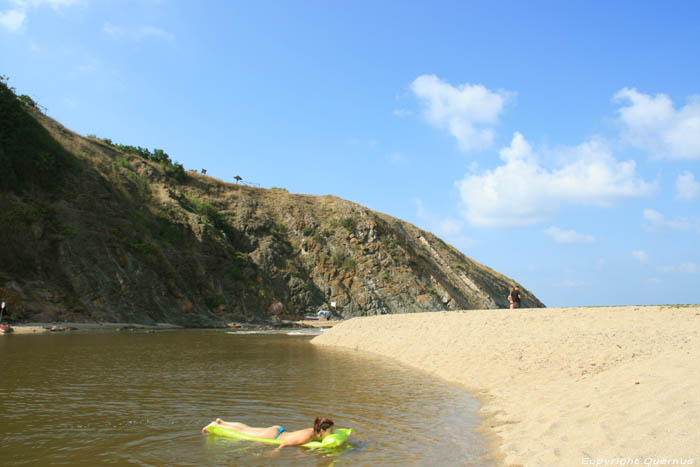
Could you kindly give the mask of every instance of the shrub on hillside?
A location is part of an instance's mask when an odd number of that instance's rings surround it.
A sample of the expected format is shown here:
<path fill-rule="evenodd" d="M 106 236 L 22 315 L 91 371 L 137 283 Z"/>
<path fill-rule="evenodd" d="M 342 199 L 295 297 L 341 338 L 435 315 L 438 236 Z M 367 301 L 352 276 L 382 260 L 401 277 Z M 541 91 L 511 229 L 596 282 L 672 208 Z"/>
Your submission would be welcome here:
<path fill-rule="evenodd" d="M 100 141 L 124 153 L 136 155 L 144 159 L 152 161 L 161 164 L 166 174 L 179 182 L 183 182 L 187 180 L 187 174 L 182 164 L 172 161 L 169 155 L 162 149 L 155 148 L 152 153 L 149 149 L 139 146 L 127 145 L 115 143 L 109 138 L 99 138 L 94 135 L 88 135 L 88 138 Z"/>
<path fill-rule="evenodd" d="M 345 218 L 340 221 L 340 225 L 346 229 L 349 233 L 354 233 L 356 229 L 357 224 L 357 220 L 351 217 L 346 217 L 348 218 Z"/>
<path fill-rule="evenodd" d="M 185 170 L 182 164 L 176 162 L 170 167 L 165 169 L 167 175 L 173 178 L 179 182 L 184 182 L 187 178 Z"/>

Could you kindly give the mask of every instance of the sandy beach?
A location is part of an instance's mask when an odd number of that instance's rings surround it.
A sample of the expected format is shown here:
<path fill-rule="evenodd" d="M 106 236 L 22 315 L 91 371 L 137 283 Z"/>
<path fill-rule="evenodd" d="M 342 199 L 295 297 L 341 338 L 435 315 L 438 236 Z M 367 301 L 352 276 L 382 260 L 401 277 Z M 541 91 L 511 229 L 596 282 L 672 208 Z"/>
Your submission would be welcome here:
<path fill-rule="evenodd" d="M 700 465 L 700 305 L 690 306 L 647 306 L 469 311 L 378 316 L 352 319 L 339 324 L 313 340 L 313 344 L 341 346 L 388 356 L 462 386 L 480 399 L 483 432 L 490 441 L 496 459 L 504 465 L 543 466 L 606 465 Z"/>
<path fill-rule="evenodd" d="M 342 322 L 342 320 L 301 320 L 299 321 L 295 321 L 295 325 L 296 324 L 303 327 L 322 328 L 327 328 L 332 327 Z"/>

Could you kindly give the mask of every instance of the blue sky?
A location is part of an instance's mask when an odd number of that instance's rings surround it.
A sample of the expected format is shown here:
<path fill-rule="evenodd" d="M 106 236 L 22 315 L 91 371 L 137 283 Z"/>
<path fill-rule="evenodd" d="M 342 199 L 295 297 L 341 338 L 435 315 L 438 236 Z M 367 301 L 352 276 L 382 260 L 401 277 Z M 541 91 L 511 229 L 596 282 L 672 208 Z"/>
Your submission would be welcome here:
<path fill-rule="evenodd" d="M 408 221 L 438 235 L 470 257 L 518 281 L 549 306 L 699 303 L 700 286 L 700 27 L 700 2 L 588 1 L 456 1 L 320 1 L 0 0 L 0 73 L 10 77 L 10 85 L 36 99 L 50 115 L 76 132 L 110 138 L 116 142 L 163 149 L 188 169 L 208 169 L 208 174 L 229 182 L 235 175 L 264 187 L 283 187 L 294 193 L 332 194 Z"/>

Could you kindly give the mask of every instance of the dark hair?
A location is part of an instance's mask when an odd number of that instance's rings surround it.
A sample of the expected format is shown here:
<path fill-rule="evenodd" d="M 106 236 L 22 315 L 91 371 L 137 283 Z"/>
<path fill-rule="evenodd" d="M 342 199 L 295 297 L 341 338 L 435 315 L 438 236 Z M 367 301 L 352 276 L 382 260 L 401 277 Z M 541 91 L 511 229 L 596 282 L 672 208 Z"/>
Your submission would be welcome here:
<path fill-rule="evenodd" d="M 314 428 L 314 433 L 318 434 L 322 431 L 327 429 L 333 426 L 335 424 L 334 423 L 331 419 L 327 418 L 318 418 L 318 416 L 315 420 L 313 430 Z"/>

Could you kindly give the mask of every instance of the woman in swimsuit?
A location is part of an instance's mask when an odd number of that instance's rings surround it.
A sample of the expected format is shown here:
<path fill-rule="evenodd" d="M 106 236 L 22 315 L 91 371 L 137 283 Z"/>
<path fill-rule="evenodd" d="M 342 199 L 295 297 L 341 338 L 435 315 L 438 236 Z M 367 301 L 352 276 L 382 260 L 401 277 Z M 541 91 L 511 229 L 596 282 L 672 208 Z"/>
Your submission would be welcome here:
<path fill-rule="evenodd" d="M 327 418 L 315 418 L 314 427 L 290 432 L 277 425 L 264 428 L 251 427 L 242 423 L 236 422 L 226 422 L 220 419 L 217 419 L 202 429 L 202 433 L 208 433 L 209 426 L 216 425 L 232 429 L 251 436 L 268 439 L 278 439 L 284 442 L 277 449 L 287 446 L 297 446 L 312 441 L 317 441 L 321 440 L 326 436 L 332 433 L 333 421 Z"/>
<path fill-rule="evenodd" d="M 513 294 L 513 290 L 515 290 L 511 287 L 508 294 L 509 308 L 510 309 L 514 309 Z"/>

